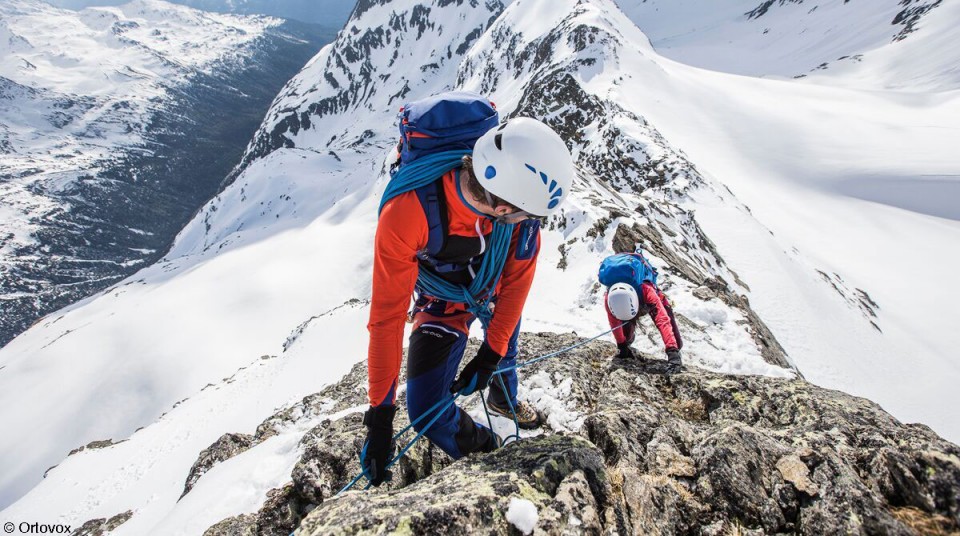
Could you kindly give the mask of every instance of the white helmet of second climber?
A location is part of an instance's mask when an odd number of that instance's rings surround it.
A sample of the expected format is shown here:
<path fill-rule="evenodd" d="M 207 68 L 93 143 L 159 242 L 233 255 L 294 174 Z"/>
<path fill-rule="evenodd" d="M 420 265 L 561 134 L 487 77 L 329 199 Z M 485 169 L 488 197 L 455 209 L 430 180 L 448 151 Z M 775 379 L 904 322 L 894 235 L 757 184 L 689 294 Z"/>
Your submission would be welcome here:
<path fill-rule="evenodd" d="M 617 283 L 611 286 L 607 294 L 607 305 L 613 316 L 622 321 L 628 321 L 636 317 L 639 311 L 639 301 L 637 293 L 633 287 L 626 283 Z"/>
<path fill-rule="evenodd" d="M 556 211 L 570 191 L 574 174 L 574 165 L 569 151 L 560 136 L 544 123 L 530 118 L 514 118 L 487 132 L 476 143 L 473 154 L 473 169 L 478 181 L 488 192 L 528 213 L 538 216 L 546 216 Z"/>

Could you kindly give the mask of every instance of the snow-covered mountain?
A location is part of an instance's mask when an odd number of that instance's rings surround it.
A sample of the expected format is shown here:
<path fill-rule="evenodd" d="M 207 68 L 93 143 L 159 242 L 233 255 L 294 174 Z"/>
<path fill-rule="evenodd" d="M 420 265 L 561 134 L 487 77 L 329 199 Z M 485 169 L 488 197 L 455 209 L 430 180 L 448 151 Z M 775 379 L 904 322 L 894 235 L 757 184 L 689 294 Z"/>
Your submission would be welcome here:
<path fill-rule="evenodd" d="M 190 221 L 164 259 L 96 297 L 53 314 L 0 351 L 0 415 L 16 437 L 0 442 L 3 489 L 4 517 L 79 523 L 129 512 L 115 534 L 200 533 L 223 518 L 258 511 L 268 491 L 289 481 L 306 432 L 326 419 L 361 411 L 340 399 L 299 401 L 334 383 L 365 357 L 371 247 L 386 160 L 395 142 L 395 112 L 407 100 L 446 89 L 468 89 L 489 94 L 503 116 L 541 116 L 563 134 L 577 159 L 578 175 L 571 201 L 544 231 L 537 277 L 524 317 L 524 330 L 594 335 L 607 329 L 594 274 L 600 258 L 640 242 L 663 271 L 663 285 L 681 318 L 687 362 L 721 372 L 792 376 L 792 363 L 810 380 L 872 398 L 902 419 L 925 422 L 951 440 L 960 437 L 950 411 L 960 373 L 951 349 L 959 342 L 949 327 L 951 312 L 941 298 L 956 290 L 949 267 L 956 265 L 957 222 L 920 209 L 869 202 L 842 191 L 852 181 L 872 189 L 886 179 L 958 174 L 955 125 L 960 105 L 951 92 L 866 90 L 804 78 L 766 79 L 708 70 L 666 58 L 619 7 L 608 0 L 416 1 L 361 0 L 341 34 L 280 91 L 231 183 Z M 208 472 L 183 499 L 184 482 L 200 452 L 226 433 L 251 433 L 280 408 L 289 416 L 263 442 Z M 945 3 L 917 20 L 914 32 L 891 47 L 941 36 L 943 20 L 960 21 L 956 8 Z M 701 1 L 695 5 L 722 24 L 731 13 Z M 637 342 L 641 350 L 656 355 L 659 347 L 654 337 Z M 554 386 L 521 384 L 521 395 L 538 404 L 531 391 Z M 82 450 L 64 459 L 70 449 L 107 438 Z M 765 17 L 789 5 L 771 4 Z"/>
<path fill-rule="evenodd" d="M 100 290 L 158 259 L 192 214 L 217 191 L 283 80 L 298 70 L 321 43 L 315 30 L 276 19 L 211 14 L 155 0 L 139 0 L 117 7 L 92 8 L 77 12 L 53 8 L 38 0 L 13 0 L 0 3 L 0 224 L 4 229 L 0 242 L 1 346 L 47 313 Z"/>
<path fill-rule="evenodd" d="M 242 14 L 262 14 L 312 23 L 324 26 L 339 28 L 348 19 L 354 3 L 350 0 L 177 0 L 182 4 L 208 11 L 224 12 Z"/>
<path fill-rule="evenodd" d="M 175 3 L 206 11 L 251 15 L 259 14 L 316 24 L 329 28 L 339 28 L 349 16 L 355 2 L 348 0 L 171 0 Z M 125 0 L 44 0 L 58 7 L 73 9 L 81 9 L 86 7 L 124 4 Z"/>

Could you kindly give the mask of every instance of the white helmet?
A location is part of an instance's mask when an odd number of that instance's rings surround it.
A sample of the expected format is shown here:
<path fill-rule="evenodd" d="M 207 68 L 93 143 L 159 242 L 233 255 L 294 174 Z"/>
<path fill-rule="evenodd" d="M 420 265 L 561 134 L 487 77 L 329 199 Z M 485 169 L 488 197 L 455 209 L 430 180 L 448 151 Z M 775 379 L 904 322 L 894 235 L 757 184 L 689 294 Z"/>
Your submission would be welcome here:
<path fill-rule="evenodd" d="M 515 118 L 484 134 L 476 143 L 473 154 L 473 170 L 481 185 L 490 193 L 528 213 L 538 216 L 545 216 L 553 213 L 562 202 L 570 190 L 574 174 L 574 165 L 569 151 L 560 136 L 542 122 L 529 118 Z"/>
<path fill-rule="evenodd" d="M 613 316 L 622 321 L 628 321 L 636 317 L 639 311 L 639 302 L 637 293 L 633 287 L 626 283 L 617 283 L 611 286 L 607 294 L 607 305 Z"/>

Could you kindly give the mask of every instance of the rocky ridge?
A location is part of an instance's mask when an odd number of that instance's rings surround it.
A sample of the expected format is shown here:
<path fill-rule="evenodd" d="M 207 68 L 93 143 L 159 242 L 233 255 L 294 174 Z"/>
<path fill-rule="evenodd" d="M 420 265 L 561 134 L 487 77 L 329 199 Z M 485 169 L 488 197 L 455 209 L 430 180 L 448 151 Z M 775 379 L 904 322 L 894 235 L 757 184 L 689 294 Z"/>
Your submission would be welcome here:
<path fill-rule="evenodd" d="M 664 287 L 672 292 L 692 292 L 703 286 L 714 290 L 710 294 L 742 317 L 740 322 L 766 362 L 780 367 L 793 368 L 788 356 L 742 294 L 750 289 L 726 263 L 697 221 L 691 196 L 697 193 L 724 198 L 724 203 L 740 203 L 704 178 L 694 164 L 643 117 L 628 110 L 591 88 L 589 82 L 600 67 L 618 66 L 628 54 L 635 54 L 621 28 L 630 23 L 610 2 L 571 2 L 560 21 L 541 34 L 519 30 L 515 23 L 529 15 L 516 5 L 494 23 L 459 68 L 456 86 L 494 95 L 516 80 L 526 80 L 515 106 L 506 117 L 540 117 L 565 138 L 576 160 L 582 179 L 574 184 L 574 195 L 581 202 L 550 218 L 548 227 L 566 230 L 584 221 L 592 227 L 583 234 L 567 231 L 573 238 L 561 247 L 564 254 L 575 249 L 595 249 L 597 241 L 606 244 L 606 233 L 613 235 L 610 244 L 614 252 L 634 251 L 638 246 L 670 269 Z M 623 83 L 622 75 L 614 84 Z"/>
<path fill-rule="evenodd" d="M 871 401 L 818 387 L 799 379 L 720 375 L 692 367 L 677 375 L 663 375 L 663 362 L 651 356 L 628 362 L 612 358 L 613 345 L 595 341 L 521 371 L 521 396 L 545 414 L 548 424 L 540 435 L 525 438 L 490 454 L 470 456 L 455 462 L 423 440 L 398 464 L 392 483 L 364 492 L 361 485 L 339 497 L 333 497 L 359 470 L 358 453 L 363 434 L 361 415 L 364 400 L 365 367 L 359 363 L 343 380 L 264 421 L 252 438 L 251 447 L 283 429 L 328 415 L 302 436 L 300 457 L 286 486 L 271 491 L 260 512 L 229 518 L 211 527 L 205 534 L 350 534 L 390 532 L 516 534 L 506 517 L 511 497 L 533 502 L 539 512 L 534 534 L 950 534 L 960 530 L 960 448 L 940 438 L 926 426 L 900 423 Z M 522 339 L 522 360 L 583 341 L 575 336 L 525 332 Z M 227 437 L 204 452 L 208 455 L 222 446 L 225 458 L 235 451 L 236 441 Z M 558 422 L 561 412 L 580 414 L 573 429 Z M 544 393 L 547 385 L 566 389 L 559 398 Z M 398 429 L 408 423 L 401 406 L 396 425 Z"/>

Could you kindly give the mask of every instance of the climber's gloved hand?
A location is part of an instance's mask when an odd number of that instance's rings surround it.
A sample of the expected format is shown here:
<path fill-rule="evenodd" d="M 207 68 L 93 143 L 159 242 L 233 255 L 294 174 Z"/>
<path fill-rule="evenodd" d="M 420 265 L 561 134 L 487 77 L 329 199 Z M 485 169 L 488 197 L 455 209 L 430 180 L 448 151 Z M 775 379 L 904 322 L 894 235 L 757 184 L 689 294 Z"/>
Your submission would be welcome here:
<path fill-rule="evenodd" d="M 392 479 L 392 474 L 386 467 L 396 451 L 396 446 L 393 436 L 393 422 L 396 411 L 395 405 L 382 405 L 380 406 L 371 406 L 364 414 L 363 422 L 367 429 L 367 437 L 361 452 L 361 464 L 363 473 L 372 485 L 377 486 Z"/>
<path fill-rule="evenodd" d="M 666 349 L 667 361 L 666 373 L 671 374 L 675 374 L 682 371 L 682 356 L 680 350 L 675 348 Z"/>
<path fill-rule="evenodd" d="M 458 393 L 462 396 L 467 396 L 479 390 L 486 388 L 502 357 L 491 349 L 487 343 L 483 342 L 474 358 L 464 367 L 459 376 L 454 382 L 450 389 L 450 393 Z"/>
<path fill-rule="evenodd" d="M 617 345 L 619 352 L 617 357 L 621 359 L 631 360 L 636 358 L 636 354 L 629 343 L 624 342 Z"/>

